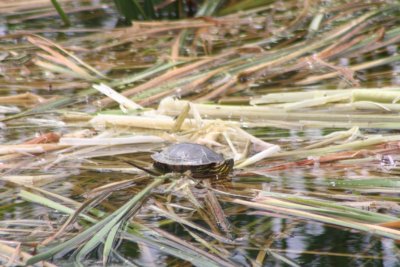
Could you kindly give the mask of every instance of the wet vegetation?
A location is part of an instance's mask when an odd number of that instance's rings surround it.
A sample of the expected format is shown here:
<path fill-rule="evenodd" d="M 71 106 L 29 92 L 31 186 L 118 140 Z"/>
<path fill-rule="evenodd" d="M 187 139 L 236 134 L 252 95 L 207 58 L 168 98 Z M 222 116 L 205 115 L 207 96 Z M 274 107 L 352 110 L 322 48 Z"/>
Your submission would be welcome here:
<path fill-rule="evenodd" d="M 397 162 L 400 157 L 400 93 L 399 80 L 400 5 L 394 1 L 245 1 L 49 1 L 45 0 L 13 1 L 0 1 L 0 106 L 1 120 L 0 265 L 64 266 L 71 264 L 86 266 L 109 265 L 140 266 L 398 266 L 400 231 L 400 169 Z M 232 174 L 226 179 L 194 179 L 190 172 L 158 174 L 153 171 L 152 154 L 171 144 L 184 142 L 202 144 L 235 161 Z"/>

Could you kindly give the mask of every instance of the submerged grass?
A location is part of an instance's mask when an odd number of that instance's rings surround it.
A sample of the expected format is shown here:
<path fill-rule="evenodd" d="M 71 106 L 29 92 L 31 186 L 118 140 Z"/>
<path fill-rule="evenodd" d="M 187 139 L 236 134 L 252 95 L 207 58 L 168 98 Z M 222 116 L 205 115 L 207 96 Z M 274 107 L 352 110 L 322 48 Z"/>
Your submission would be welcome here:
<path fill-rule="evenodd" d="M 99 243 L 104 241 L 106 236 L 110 233 L 115 233 L 113 229 L 115 225 L 120 225 L 120 223 L 128 212 L 144 197 L 156 186 L 162 183 L 164 181 L 161 179 L 156 179 L 146 188 L 139 194 L 133 198 L 113 214 L 100 221 L 80 234 L 73 238 L 59 245 L 54 247 L 46 252 L 35 256 L 31 258 L 27 261 L 27 264 L 34 264 L 38 262 L 51 257 L 63 250 L 69 250 L 73 249 L 84 241 L 88 241 L 80 250 L 76 257 L 79 262 L 92 250 L 99 245 Z"/>
<path fill-rule="evenodd" d="M 298 209 L 302 206 L 298 205 L 291 205 L 287 202 L 287 206 L 291 206 L 290 208 L 286 207 L 280 207 L 267 199 L 257 202 L 253 202 L 236 199 L 231 201 L 234 203 L 245 205 L 249 207 L 258 209 L 271 211 L 276 213 L 294 216 L 305 219 L 313 220 L 344 227 L 357 230 L 363 231 L 367 233 L 371 233 L 398 240 L 400 237 L 400 231 L 385 227 L 382 227 L 378 225 L 369 224 L 349 221 L 348 219 L 338 219 L 332 216 L 318 215 L 320 214 L 305 211 Z M 330 210 L 320 210 L 319 212 L 331 214 Z M 307 206 L 303 206 L 303 209 L 308 210 Z"/>

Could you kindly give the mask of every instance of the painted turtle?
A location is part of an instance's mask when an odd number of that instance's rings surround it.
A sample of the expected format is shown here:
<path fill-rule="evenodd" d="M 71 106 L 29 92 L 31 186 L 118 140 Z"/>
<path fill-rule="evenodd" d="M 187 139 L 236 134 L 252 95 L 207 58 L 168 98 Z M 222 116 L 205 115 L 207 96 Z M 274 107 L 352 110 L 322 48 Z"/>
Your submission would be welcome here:
<path fill-rule="evenodd" d="M 193 178 L 220 178 L 225 177 L 232 171 L 234 160 L 230 159 L 225 160 L 223 156 L 206 147 L 207 146 L 191 143 L 182 143 L 169 146 L 162 151 L 151 156 L 154 161 L 154 167 L 158 170 L 164 173 L 173 172 L 179 172 L 181 173 L 190 170 Z"/>

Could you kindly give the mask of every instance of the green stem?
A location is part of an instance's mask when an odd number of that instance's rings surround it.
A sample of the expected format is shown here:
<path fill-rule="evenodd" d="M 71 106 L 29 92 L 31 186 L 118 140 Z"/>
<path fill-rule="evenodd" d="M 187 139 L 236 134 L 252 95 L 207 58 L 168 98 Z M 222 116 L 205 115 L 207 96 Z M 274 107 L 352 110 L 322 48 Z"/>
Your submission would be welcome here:
<path fill-rule="evenodd" d="M 57 0 L 51 0 L 51 2 L 59 15 L 64 23 L 64 25 L 68 27 L 69 26 L 71 25 L 70 21 L 66 14 L 59 3 L 58 4 Z"/>

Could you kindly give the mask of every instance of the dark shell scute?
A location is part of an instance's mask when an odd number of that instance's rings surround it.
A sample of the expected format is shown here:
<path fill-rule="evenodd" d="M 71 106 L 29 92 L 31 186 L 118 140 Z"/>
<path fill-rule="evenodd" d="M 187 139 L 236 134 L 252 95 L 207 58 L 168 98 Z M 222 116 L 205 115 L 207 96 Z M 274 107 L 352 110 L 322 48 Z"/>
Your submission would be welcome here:
<path fill-rule="evenodd" d="M 162 163 L 170 165 L 190 165 L 194 166 L 198 165 L 202 165 L 221 162 L 224 161 L 223 156 L 206 147 L 206 146 L 196 144 L 188 143 L 182 143 L 178 144 L 172 145 L 163 150 L 162 152 L 152 155 L 153 160 Z"/>

